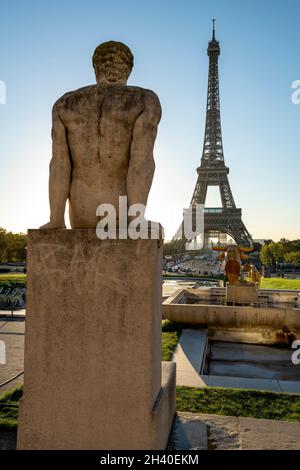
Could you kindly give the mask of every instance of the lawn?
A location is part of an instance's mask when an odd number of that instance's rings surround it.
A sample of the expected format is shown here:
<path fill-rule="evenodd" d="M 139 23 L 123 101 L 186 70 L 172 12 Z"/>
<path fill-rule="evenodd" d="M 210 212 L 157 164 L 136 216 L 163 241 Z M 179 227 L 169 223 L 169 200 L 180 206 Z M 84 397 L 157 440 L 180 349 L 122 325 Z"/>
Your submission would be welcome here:
<path fill-rule="evenodd" d="M 177 386 L 177 411 L 247 417 L 262 419 L 268 419 L 294 421 L 300 422 L 300 396 L 296 395 L 263 391 L 231 389 L 219 388 L 208 388 L 201 389 L 189 387 Z M 18 410 L 17 408 L 2 407 L 5 404 L 17 405 L 22 395 L 22 385 L 18 387 L 0 397 L 0 430 L 14 430 L 17 428 Z"/>
<path fill-rule="evenodd" d="M 179 386 L 177 389 L 177 411 L 188 412 L 214 414 L 232 416 L 249 417 L 263 419 L 285 420 L 292 421 L 300 421 L 300 396 L 296 395 L 263 391 L 234 389 L 218 388 L 209 388 L 201 389 Z"/>
<path fill-rule="evenodd" d="M 295 290 L 300 290 L 300 279 L 292 280 L 294 279 L 274 278 L 263 278 L 261 281 L 260 287 L 266 289 L 276 289 Z"/>
<path fill-rule="evenodd" d="M 12 407 L 8 407 L 2 406 L 6 404 L 9 405 L 18 405 L 20 399 L 22 395 L 22 386 L 18 386 L 11 391 L 6 393 L 0 397 L 0 429 L 7 430 L 13 430 L 17 428 L 18 408 Z"/>
<path fill-rule="evenodd" d="M 162 330 L 162 361 L 171 361 L 173 353 L 179 340 L 182 330 L 186 325 L 179 323 L 174 323 L 170 321 L 166 320 L 167 321 L 163 321 Z"/>
<path fill-rule="evenodd" d="M 0 273 L 0 283 L 3 282 L 5 283 L 10 282 L 25 282 L 26 280 L 26 274 L 17 274 L 19 273 L 14 274 L 10 274 Z"/>

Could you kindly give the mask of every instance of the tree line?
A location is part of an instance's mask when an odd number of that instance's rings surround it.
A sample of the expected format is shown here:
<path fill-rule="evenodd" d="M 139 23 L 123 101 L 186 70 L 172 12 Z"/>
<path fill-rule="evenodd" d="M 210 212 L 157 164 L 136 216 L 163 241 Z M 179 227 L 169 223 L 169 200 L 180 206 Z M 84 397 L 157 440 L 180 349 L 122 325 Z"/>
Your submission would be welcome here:
<path fill-rule="evenodd" d="M 22 233 L 15 233 L 9 232 L 3 228 L 0 227 L 0 263 L 13 262 L 26 262 L 26 255 L 27 235 Z"/>
<path fill-rule="evenodd" d="M 290 241 L 284 238 L 277 242 L 270 240 L 262 246 L 258 243 L 254 243 L 253 251 L 259 253 L 261 264 L 268 266 L 275 266 L 276 263 L 281 264 L 300 265 L 300 239 Z M 163 248 L 164 256 L 169 255 L 174 256 L 174 255 L 185 251 L 184 245 L 181 240 L 165 243 Z"/>
<path fill-rule="evenodd" d="M 283 263 L 294 265 L 300 264 L 300 239 L 291 241 L 282 238 L 279 242 L 274 242 L 272 241 L 262 246 L 260 254 L 260 257 L 262 264 L 270 266 Z"/>

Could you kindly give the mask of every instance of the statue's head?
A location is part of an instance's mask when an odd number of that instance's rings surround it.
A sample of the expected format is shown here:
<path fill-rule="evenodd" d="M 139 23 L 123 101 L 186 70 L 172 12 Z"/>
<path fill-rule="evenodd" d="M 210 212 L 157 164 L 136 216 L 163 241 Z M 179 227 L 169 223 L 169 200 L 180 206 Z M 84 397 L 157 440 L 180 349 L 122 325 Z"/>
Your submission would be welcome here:
<path fill-rule="evenodd" d="M 239 261 L 240 259 L 240 254 L 239 249 L 237 245 L 228 245 L 226 251 L 226 256 L 227 260 L 234 260 Z"/>
<path fill-rule="evenodd" d="M 115 84 L 125 85 L 133 67 L 133 56 L 129 48 L 124 43 L 113 41 L 109 41 L 99 45 L 95 50 L 92 59 L 96 77 L 97 83 Z"/>

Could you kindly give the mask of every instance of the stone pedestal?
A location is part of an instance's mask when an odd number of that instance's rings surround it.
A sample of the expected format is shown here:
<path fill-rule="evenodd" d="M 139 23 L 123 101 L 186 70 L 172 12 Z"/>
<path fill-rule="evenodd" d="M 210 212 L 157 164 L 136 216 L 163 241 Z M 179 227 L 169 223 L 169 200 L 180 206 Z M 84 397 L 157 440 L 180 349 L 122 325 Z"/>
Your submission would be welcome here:
<path fill-rule="evenodd" d="M 226 288 L 226 301 L 234 304 L 237 303 L 245 304 L 258 303 L 259 300 L 258 295 L 258 289 L 256 285 L 252 284 L 234 285 L 227 283 Z"/>
<path fill-rule="evenodd" d="M 175 412 L 175 363 L 161 363 L 161 272 L 162 248 L 158 248 L 158 240 L 98 240 L 94 229 L 78 229 L 74 230 L 28 230 L 28 273 L 25 354 L 24 396 L 20 406 L 17 449 L 165 449 Z"/>

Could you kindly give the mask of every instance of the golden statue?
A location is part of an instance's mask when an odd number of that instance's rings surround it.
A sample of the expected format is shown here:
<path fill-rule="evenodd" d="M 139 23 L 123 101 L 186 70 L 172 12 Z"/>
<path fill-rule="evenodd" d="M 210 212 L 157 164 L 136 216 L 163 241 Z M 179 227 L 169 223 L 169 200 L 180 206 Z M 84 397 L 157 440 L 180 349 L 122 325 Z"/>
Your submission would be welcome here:
<path fill-rule="evenodd" d="M 243 266 L 244 272 L 245 270 L 248 274 L 248 275 L 252 282 L 258 286 L 260 286 L 261 276 L 255 265 L 251 264 L 247 264 Z"/>
<path fill-rule="evenodd" d="M 222 252 L 217 258 L 221 260 L 225 260 L 225 272 L 230 284 L 236 284 L 238 280 L 241 270 L 242 264 L 242 260 L 249 258 L 245 253 L 252 251 L 252 248 L 244 247 L 240 247 L 236 245 L 229 245 L 227 246 L 217 246 L 213 247 L 213 250 Z"/>

